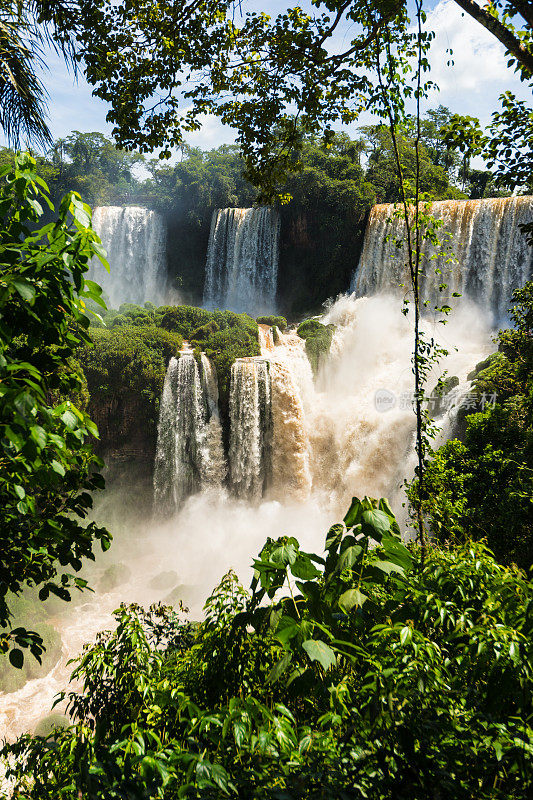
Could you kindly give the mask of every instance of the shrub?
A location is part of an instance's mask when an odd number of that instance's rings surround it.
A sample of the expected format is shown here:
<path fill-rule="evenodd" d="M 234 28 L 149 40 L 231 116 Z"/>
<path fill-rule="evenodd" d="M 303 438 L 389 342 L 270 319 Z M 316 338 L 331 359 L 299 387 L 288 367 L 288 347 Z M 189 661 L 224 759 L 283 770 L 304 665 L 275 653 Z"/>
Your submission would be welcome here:
<path fill-rule="evenodd" d="M 128 797 L 252 797 L 258 800 L 328 798 L 506 800 L 529 800 L 533 757 L 533 643 L 533 585 L 519 570 L 499 566 L 481 543 L 450 550 L 431 548 L 424 563 L 417 548 L 406 549 L 387 501 L 355 500 L 344 520 L 327 533 L 324 556 L 301 551 L 296 538 L 269 539 L 257 558 L 250 593 L 228 572 L 206 603 L 204 621 L 198 625 L 182 622 L 172 608 L 123 606 L 116 613 L 117 627 L 86 648 L 73 674 L 83 687 L 69 696 L 75 725 L 53 733 L 50 743 L 26 735 L 2 752 L 9 757 L 8 775 L 22 782 L 31 774 L 42 800 L 56 797 L 60 787 L 63 798 L 122 796 L 127 785 Z"/>
<path fill-rule="evenodd" d="M 533 494 L 533 350 L 530 317 L 533 313 L 533 282 L 514 293 L 515 306 L 512 313 L 517 328 L 501 331 L 498 336 L 499 351 L 477 365 L 473 375 L 473 389 L 478 399 L 477 408 L 460 408 L 458 412 L 459 430 L 462 441 L 452 440 L 437 450 L 426 471 L 426 491 L 422 504 L 432 533 L 440 541 L 462 542 L 471 539 L 485 539 L 498 558 L 504 563 L 516 563 L 526 569 L 533 563 L 533 522 L 530 499 Z M 411 500 L 417 499 L 418 485 L 415 480 L 407 492 Z"/>
<path fill-rule="evenodd" d="M 118 417 L 125 407 L 125 398 L 132 395 L 142 399 L 144 418 L 137 423 L 147 425 L 154 438 L 158 416 L 159 400 L 169 360 L 182 346 L 182 336 L 152 325 L 141 325 L 122 324 L 108 329 L 97 328 L 92 331 L 94 346 L 84 348 L 79 355 L 87 381 L 90 398 L 89 407 L 97 420 L 101 424 L 103 409 L 116 409 L 117 418 L 107 421 L 107 426 L 114 427 L 120 433 L 121 426 Z"/>
<path fill-rule="evenodd" d="M 284 331 L 287 326 L 287 321 L 284 317 L 280 316 L 270 315 L 265 316 L 261 316 L 256 318 L 257 324 L 264 324 L 272 326 L 270 327 L 276 326 L 280 331 Z"/>
<path fill-rule="evenodd" d="M 305 339 L 305 347 L 307 355 L 314 373 L 316 374 L 329 352 L 335 328 L 332 324 L 328 325 L 324 325 L 314 318 L 303 321 L 296 330 L 299 337 Z"/>

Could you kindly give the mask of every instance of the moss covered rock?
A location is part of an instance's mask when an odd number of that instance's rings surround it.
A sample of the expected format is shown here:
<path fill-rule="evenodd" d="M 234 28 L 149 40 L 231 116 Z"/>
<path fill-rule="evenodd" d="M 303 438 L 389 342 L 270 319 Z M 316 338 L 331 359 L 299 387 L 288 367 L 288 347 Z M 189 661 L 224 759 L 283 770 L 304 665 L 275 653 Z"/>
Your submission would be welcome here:
<path fill-rule="evenodd" d="M 305 340 L 305 347 L 307 355 L 314 373 L 317 373 L 321 365 L 329 353 L 335 327 L 333 324 L 323 325 L 318 319 L 313 318 L 305 320 L 298 326 L 297 331 L 298 336 Z"/>

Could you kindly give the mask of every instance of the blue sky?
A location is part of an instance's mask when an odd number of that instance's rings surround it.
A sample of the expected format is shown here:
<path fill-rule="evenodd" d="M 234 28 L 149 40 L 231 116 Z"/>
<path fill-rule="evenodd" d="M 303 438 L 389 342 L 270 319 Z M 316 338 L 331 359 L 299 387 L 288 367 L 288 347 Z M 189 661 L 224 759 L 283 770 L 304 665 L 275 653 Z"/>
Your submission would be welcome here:
<path fill-rule="evenodd" d="M 507 67 L 503 47 L 477 23 L 462 12 L 454 0 L 440 0 L 426 5 L 429 10 L 427 25 L 437 33 L 430 55 L 432 78 L 441 88 L 428 105 L 432 107 L 441 103 L 456 112 L 479 117 L 485 124 L 498 104 L 498 94 L 508 89 L 527 99 L 528 91 Z M 107 104 L 91 96 L 91 90 L 81 76 L 76 81 L 66 68 L 61 58 L 51 52 L 48 61 L 49 70 L 42 75 L 49 94 L 49 124 L 54 138 L 65 136 L 73 130 L 103 132 L 111 135 L 111 126 L 106 122 Z M 208 149 L 234 140 L 232 129 L 224 128 L 216 118 L 206 118 L 202 130 L 189 137 L 190 144 Z M 268 5 L 260 0 L 252 0 L 253 7 L 266 9 L 272 15 L 288 6 L 286 0 L 269 0 Z M 453 48 L 454 66 L 447 66 L 447 48 Z M 356 126 L 346 129 L 355 135 Z M 298 5 L 296 0 L 289 5 Z M 361 120 L 360 125 L 369 120 Z"/>

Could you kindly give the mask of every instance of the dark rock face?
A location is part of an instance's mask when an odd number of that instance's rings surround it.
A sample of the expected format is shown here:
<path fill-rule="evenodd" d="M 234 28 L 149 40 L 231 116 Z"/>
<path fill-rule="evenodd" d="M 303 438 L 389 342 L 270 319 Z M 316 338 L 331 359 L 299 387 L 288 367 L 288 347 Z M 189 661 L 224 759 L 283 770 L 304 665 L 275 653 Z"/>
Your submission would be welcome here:
<path fill-rule="evenodd" d="M 146 401 L 143 397 L 128 391 L 108 396 L 93 394 L 89 404 L 89 413 L 99 429 L 100 439 L 96 448 L 99 455 L 109 462 L 117 463 L 140 462 L 153 465 L 155 454 L 157 431 L 153 421 L 150 417 Z"/>

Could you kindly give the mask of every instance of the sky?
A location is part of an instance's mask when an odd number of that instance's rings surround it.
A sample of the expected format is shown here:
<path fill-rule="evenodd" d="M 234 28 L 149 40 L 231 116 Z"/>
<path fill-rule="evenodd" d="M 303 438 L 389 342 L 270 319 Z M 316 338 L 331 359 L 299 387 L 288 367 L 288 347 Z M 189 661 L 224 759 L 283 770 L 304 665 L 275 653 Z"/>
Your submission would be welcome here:
<path fill-rule="evenodd" d="M 432 66 L 431 77 L 441 88 L 429 101 L 428 108 L 442 104 L 455 112 L 478 117 L 484 125 L 489 121 L 491 112 L 498 107 L 498 97 L 501 92 L 509 90 L 528 100 L 528 90 L 507 67 L 503 46 L 470 17 L 464 14 L 453 0 L 440 0 L 427 3 L 428 15 L 427 26 L 436 33 L 429 58 Z M 77 80 L 68 71 L 62 59 L 51 52 L 48 59 L 48 70 L 44 72 L 43 79 L 49 95 L 49 125 L 54 138 L 64 137 L 74 130 L 85 132 L 100 131 L 110 135 L 113 127 L 106 122 L 107 104 L 91 95 L 91 89 L 80 74 Z M 191 145 L 207 149 L 234 141 L 234 131 L 222 125 L 217 118 L 205 118 L 202 129 L 187 138 Z M 287 0 L 268 0 L 268 13 L 273 15 L 287 7 Z M 253 6 L 265 9 L 267 5 L 263 0 L 251 0 Z M 343 129 L 355 136 L 357 125 Z M 447 66 L 450 56 L 447 51 L 453 49 L 453 65 Z M 370 119 L 361 119 L 357 124 L 366 124 Z M 341 37 L 346 38 L 346 32 L 340 32 Z M 296 0 L 289 5 L 298 5 Z"/>

